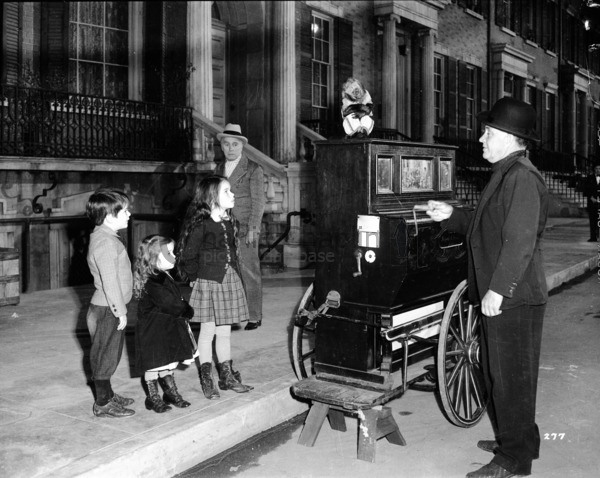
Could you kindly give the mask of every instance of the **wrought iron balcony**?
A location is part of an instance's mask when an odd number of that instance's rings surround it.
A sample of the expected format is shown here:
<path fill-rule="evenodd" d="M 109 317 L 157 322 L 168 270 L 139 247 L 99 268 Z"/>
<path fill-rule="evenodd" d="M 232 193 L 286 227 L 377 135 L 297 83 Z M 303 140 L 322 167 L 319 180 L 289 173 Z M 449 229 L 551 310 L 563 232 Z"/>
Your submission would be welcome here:
<path fill-rule="evenodd" d="M 151 161 L 160 161 L 180 163 L 191 162 L 194 127 L 191 108 L 84 95 L 7 85 L 0 85 L 0 155 L 32 157 Z"/>

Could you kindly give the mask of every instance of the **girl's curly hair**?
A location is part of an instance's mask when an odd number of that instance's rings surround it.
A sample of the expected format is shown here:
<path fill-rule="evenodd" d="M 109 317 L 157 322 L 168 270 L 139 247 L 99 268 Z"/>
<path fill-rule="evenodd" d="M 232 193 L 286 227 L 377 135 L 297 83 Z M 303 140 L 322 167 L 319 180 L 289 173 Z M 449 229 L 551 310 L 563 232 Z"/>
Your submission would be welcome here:
<path fill-rule="evenodd" d="M 161 252 L 161 247 L 175 242 L 173 239 L 155 234 L 146 237 L 139 243 L 134 268 L 134 294 L 136 298 L 140 298 L 145 284 L 150 276 L 158 274 L 160 271 L 158 268 L 158 259 Z"/>
<path fill-rule="evenodd" d="M 185 279 L 185 274 L 181 266 L 180 259 L 190 237 L 195 228 L 202 224 L 202 222 L 209 217 L 214 206 L 220 206 L 219 201 L 219 192 L 221 183 L 228 180 L 224 176 L 213 174 L 204 178 L 196 184 L 194 197 L 188 207 L 184 218 L 176 247 L 176 263 L 178 272 L 183 281 Z M 236 239 L 236 249 L 238 249 L 237 228 L 237 222 L 229 210 L 229 213 L 234 229 L 234 235 Z"/>

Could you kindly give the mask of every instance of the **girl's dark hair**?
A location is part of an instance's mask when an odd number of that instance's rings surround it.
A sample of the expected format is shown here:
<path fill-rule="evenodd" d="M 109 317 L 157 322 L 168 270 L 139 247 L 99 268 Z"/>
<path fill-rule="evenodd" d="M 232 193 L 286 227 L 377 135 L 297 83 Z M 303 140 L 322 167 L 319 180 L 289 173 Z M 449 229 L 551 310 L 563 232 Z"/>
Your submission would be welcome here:
<path fill-rule="evenodd" d="M 196 184 L 194 197 L 188 207 L 181 228 L 176 248 L 178 271 L 183 280 L 186 280 L 185 275 L 180 265 L 180 259 L 190 237 L 195 228 L 199 226 L 202 222 L 210 216 L 213 206 L 220 206 L 219 201 L 219 191 L 221 183 L 228 179 L 223 176 L 214 174 L 204 178 Z M 237 228 L 235 219 L 232 217 L 236 239 L 237 246 Z"/>
<path fill-rule="evenodd" d="M 146 282 L 151 275 L 156 275 L 159 271 L 157 264 L 162 245 L 167 245 L 175 241 L 170 238 L 154 234 L 146 237 L 139 243 L 134 266 L 134 283 L 133 290 L 136 298 L 140 298 Z"/>
<path fill-rule="evenodd" d="M 219 185 L 227 178 L 217 175 L 212 175 L 204 178 L 196 184 L 194 196 L 187 209 L 181 229 L 177 246 L 177 256 L 180 256 L 181 251 L 185 248 L 190 235 L 195 228 L 205 219 L 210 216 L 213 204 L 218 205 Z"/>
<path fill-rule="evenodd" d="M 94 224 L 98 226 L 103 224 L 105 219 L 109 214 L 116 217 L 121 210 L 129 207 L 130 203 L 129 197 L 124 192 L 114 189 L 102 188 L 95 191 L 89 198 L 86 207 L 86 213 L 88 217 Z"/>

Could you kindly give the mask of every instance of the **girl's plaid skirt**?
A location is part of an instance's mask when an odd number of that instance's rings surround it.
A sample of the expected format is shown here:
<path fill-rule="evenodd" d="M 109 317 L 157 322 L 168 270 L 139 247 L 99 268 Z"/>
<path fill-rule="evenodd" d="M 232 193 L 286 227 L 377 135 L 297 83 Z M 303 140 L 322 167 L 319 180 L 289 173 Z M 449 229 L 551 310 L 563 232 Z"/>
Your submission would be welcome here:
<path fill-rule="evenodd" d="M 210 280 L 198 279 L 195 283 L 191 295 L 189 303 L 194 308 L 194 316 L 190 321 L 197 322 L 215 322 L 216 325 L 223 325 L 236 324 L 249 319 L 249 315 L 246 298 L 242 282 L 237 273 L 233 268 L 228 266 L 222 283 Z"/>

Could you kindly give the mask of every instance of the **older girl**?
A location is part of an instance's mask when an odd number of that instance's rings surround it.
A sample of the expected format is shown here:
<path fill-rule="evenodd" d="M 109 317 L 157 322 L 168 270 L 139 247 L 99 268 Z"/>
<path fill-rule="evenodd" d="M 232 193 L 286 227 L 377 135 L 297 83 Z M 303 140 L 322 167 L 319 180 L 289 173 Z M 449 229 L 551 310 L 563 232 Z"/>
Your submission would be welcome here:
<path fill-rule="evenodd" d="M 187 211 L 177 249 L 180 253 L 180 268 L 188 278 L 193 288 L 190 303 L 194 309 L 193 321 L 202 322 L 199 336 L 198 347 L 200 370 L 200 379 L 204 395 L 209 399 L 219 398 L 219 394 L 212 379 L 212 342 L 216 335 L 215 348 L 218 361 L 219 383 L 220 390 L 232 390 L 238 393 L 248 392 L 254 388 L 240 383 L 239 375 L 233 372 L 230 345 L 231 325 L 248 319 L 248 308 L 239 269 L 236 231 L 235 222 L 227 212 L 234 206 L 234 195 L 231 191 L 229 182 L 222 176 L 212 175 L 201 180 L 196 187 L 195 195 Z"/>

